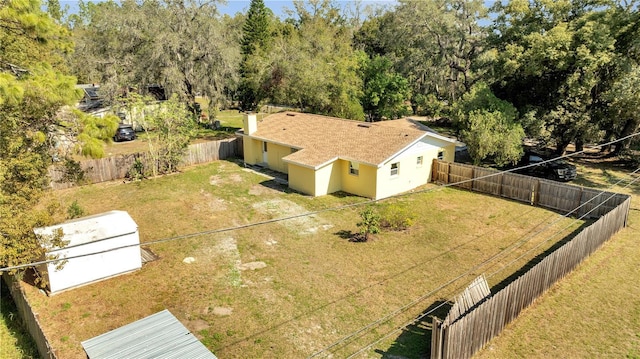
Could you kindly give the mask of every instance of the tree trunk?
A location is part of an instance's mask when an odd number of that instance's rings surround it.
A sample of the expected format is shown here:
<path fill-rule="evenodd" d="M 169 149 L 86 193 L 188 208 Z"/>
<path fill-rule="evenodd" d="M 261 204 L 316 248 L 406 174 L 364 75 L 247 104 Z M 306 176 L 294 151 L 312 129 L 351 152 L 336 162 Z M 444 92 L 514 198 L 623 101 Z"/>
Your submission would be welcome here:
<path fill-rule="evenodd" d="M 628 136 L 634 133 L 638 127 L 638 121 L 640 120 L 633 118 L 635 119 L 629 119 L 625 122 L 625 126 L 620 134 L 619 138 L 623 138 Z M 630 143 L 632 138 L 629 138 L 624 140 L 617 143 L 614 150 L 613 155 L 619 155 L 629 148 Z"/>

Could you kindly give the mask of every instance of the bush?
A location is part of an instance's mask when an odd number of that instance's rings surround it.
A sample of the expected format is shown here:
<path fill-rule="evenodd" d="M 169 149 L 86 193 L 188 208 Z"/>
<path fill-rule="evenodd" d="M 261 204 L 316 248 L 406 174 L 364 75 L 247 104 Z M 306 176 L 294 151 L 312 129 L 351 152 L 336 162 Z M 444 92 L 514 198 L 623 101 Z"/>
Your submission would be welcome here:
<path fill-rule="evenodd" d="M 84 209 L 78 204 L 77 200 L 73 200 L 75 201 L 68 207 L 67 212 L 67 219 L 72 219 L 80 217 L 84 215 L 85 213 Z"/>
<path fill-rule="evenodd" d="M 415 221 L 415 216 L 408 208 L 400 206 L 396 204 L 392 204 L 384 208 L 381 215 L 380 226 L 388 230 L 399 231 L 405 230 L 413 225 Z"/>
<path fill-rule="evenodd" d="M 370 234 L 375 234 L 380 232 L 380 216 L 370 206 L 360 213 L 362 221 L 356 224 L 359 227 L 361 227 L 359 241 L 367 241 Z"/>

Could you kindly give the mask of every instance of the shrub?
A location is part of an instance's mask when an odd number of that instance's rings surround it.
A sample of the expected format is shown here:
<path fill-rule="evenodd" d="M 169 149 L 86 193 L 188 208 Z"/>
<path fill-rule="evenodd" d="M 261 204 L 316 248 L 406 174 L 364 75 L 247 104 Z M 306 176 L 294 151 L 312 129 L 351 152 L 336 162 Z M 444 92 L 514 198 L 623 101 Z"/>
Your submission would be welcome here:
<path fill-rule="evenodd" d="M 396 204 L 392 204 L 384 208 L 381 216 L 380 225 L 384 228 L 390 230 L 397 231 L 401 231 L 406 229 L 410 227 L 414 224 L 415 220 L 415 216 L 408 208 L 400 206 Z"/>
<path fill-rule="evenodd" d="M 67 212 L 67 219 L 72 219 L 80 217 L 84 215 L 85 213 L 84 209 L 78 204 L 77 200 L 73 200 L 75 201 L 68 207 Z"/>
<path fill-rule="evenodd" d="M 360 213 L 362 220 L 361 222 L 357 223 L 357 227 L 361 227 L 360 234 L 363 236 L 360 241 L 367 241 L 370 234 L 375 234 L 380 232 L 380 217 L 370 206 Z"/>

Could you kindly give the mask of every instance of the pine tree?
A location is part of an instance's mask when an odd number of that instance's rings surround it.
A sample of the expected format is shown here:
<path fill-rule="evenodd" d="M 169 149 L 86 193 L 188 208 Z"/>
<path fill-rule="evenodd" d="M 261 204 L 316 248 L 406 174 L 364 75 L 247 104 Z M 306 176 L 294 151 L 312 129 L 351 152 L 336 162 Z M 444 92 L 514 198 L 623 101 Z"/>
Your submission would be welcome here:
<path fill-rule="evenodd" d="M 255 110 L 261 97 L 259 92 L 260 84 L 251 78 L 256 70 L 250 65 L 251 61 L 251 57 L 260 55 L 268 51 L 271 39 L 270 24 L 271 11 L 265 7 L 263 0 L 252 0 L 247 14 L 247 18 L 243 28 L 243 36 L 241 40 L 241 47 L 242 61 L 240 65 L 240 79 L 239 93 L 242 111 Z"/>

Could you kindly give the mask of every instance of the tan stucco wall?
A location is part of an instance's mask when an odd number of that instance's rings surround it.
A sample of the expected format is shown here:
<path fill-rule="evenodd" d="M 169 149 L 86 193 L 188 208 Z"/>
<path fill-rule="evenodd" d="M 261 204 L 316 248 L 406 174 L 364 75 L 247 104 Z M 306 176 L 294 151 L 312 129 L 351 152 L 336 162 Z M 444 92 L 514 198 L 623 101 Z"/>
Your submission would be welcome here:
<path fill-rule="evenodd" d="M 333 193 L 342 190 L 343 167 L 340 160 L 331 163 L 317 170 L 316 171 L 316 179 L 315 186 L 316 190 L 315 192 L 317 196 Z"/>
<path fill-rule="evenodd" d="M 243 139 L 244 161 L 248 164 L 255 164 L 263 162 L 262 157 L 262 141 L 256 140 L 246 136 Z"/>
<path fill-rule="evenodd" d="M 376 198 L 377 171 L 375 167 L 361 163 L 359 165 L 359 173 L 357 176 L 349 173 L 349 161 L 344 161 L 340 160 L 341 173 L 343 173 L 342 180 L 342 190 L 359 196 L 370 198 Z"/>
<path fill-rule="evenodd" d="M 315 170 L 293 164 L 288 164 L 289 176 L 289 181 L 288 186 L 292 189 L 299 192 L 314 196 L 317 196 L 316 191 Z"/>
<path fill-rule="evenodd" d="M 288 173 L 288 164 L 281 159 L 287 156 L 292 153 L 290 147 L 272 143 L 267 143 L 267 149 L 268 167 L 273 170 L 284 173 Z"/>

